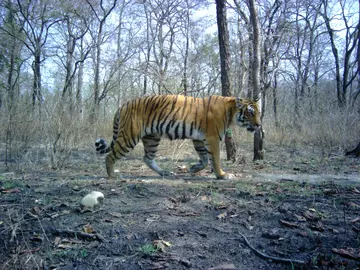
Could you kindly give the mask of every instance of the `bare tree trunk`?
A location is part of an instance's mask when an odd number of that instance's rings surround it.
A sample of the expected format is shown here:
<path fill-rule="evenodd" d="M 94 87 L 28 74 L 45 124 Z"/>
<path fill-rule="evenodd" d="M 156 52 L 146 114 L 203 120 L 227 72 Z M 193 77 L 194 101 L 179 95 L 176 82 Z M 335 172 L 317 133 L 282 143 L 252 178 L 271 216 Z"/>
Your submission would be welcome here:
<path fill-rule="evenodd" d="M 73 95 L 74 69 L 73 71 L 74 60 L 73 56 L 75 48 L 76 43 L 76 39 L 70 35 L 68 40 L 67 49 L 66 63 L 65 70 L 66 74 L 65 75 L 65 80 L 63 89 L 62 94 L 62 99 L 63 105 L 68 104 L 67 108 L 63 108 L 67 110 L 69 110 L 70 114 L 72 114 L 74 110 Z"/>
<path fill-rule="evenodd" d="M 7 80 L 8 106 L 8 122 L 6 126 L 5 147 L 5 165 L 8 166 L 8 160 L 10 160 L 12 156 L 12 148 L 13 134 L 12 136 L 13 128 L 13 114 L 15 91 L 14 79 L 15 63 L 15 59 L 17 56 L 15 53 L 15 38 L 11 39 L 12 46 L 9 47 L 10 57 L 9 73 L 8 76 Z"/>
<path fill-rule="evenodd" d="M 100 69 L 101 49 L 102 31 L 102 27 L 101 27 L 98 34 L 96 45 L 95 54 L 95 58 L 94 83 L 94 91 L 93 89 L 94 97 L 94 102 L 92 111 L 90 117 L 91 115 L 90 120 L 94 123 L 99 114 L 99 108 L 100 104 L 99 100 L 100 92 Z"/>
<path fill-rule="evenodd" d="M 338 102 L 340 108 L 346 107 L 347 101 L 347 95 L 348 89 L 356 77 L 359 70 L 350 76 L 351 71 L 354 67 L 356 62 L 352 62 L 353 53 L 355 49 L 359 42 L 360 20 L 357 23 L 356 27 L 352 30 L 349 21 L 347 21 L 345 13 L 345 7 L 343 2 L 340 2 L 340 5 L 345 26 L 345 43 L 343 63 L 340 63 L 340 57 L 338 52 L 338 48 L 336 44 L 335 35 L 336 30 L 332 27 L 330 23 L 330 19 L 327 13 L 329 8 L 328 5 L 328 0 L 323 0 L 324 12 L 321 14 L 324 20 L 330 40 L 331 47 L 335 62 L 336 82 L 336 86 Z M 340 75 L 341 69 L 343 73 L 342 76 Z"/>
<path fill-rule="evenodd" d="M 121 62 L 122 50 L 121 40 L 122 38 L 122 31 L 121 22 L 120 25 L 117 34 L 117 46 L 116 44 L 117 61 Z M 125 95 L 125 93 L 123 93 L 123 91 L 118 90 L 117 93 L 117 107 L 121 107 L 120 106 Z M 117 79 L 118 89 L 121 89 L 121 69 L 118 69 L 117 72 Z M 124 6 L 121 6 L 118 16 L 118 20 L 120 22 L 124 21 L 123 20 Z"/>
<path fill-rule="evenodd" d="M 355 103 L 357 99 L 360 94 L 360 42 L 358 42 L 357 51 L 356 60 L 357 58 L 357 75 L 358 73 L 357 80 L 357 88 L 354 94 L 353 95 L 352 106 L 355 106 Z M 358 34 L 360 34 L 360 24 L 359 22 L 358 29 Z M 360 113 L 360 109 L 358 109 L 359 114 Z M 359 5 L 359 9 L 360 11 L 360 7 Z"/>
<path fill-rule="evenodd" d="M 249 69 L 252 67 L 253 59 L 253 49 L 254 51 L 253 45 L 254 41 L 253 40 L 253 32 L 251 27 L 249 24 L 248 31 L 249 36 L 248 49 L 248 56 L 249 54 L 248 61 L 249 61 L 248 65 Z M 251 99 L 252 97 L 253 99 L 253 90 L 252 92 L 251 87 L 253 84 L 253 74 L 252 70 L 250 70 L 248 72 L 248 85 L 247 98 Z"/>
<path fill-rule="evenodd" d="M 237 11 L 241 19 L 244 21 L 246 30 L 248 35 L 247 47 L 248 59 L 248 66 L 251 66 L 252 56 L 253 53 L 252 48 L 252 44 L 253 36 L 252 29 L 250 21 L 248 17 L 243 10 L 244 9 L 240 6 L 239 1 L 234 0 L 234 2 L 236 6 Z M 248 72 L 248 68 L 246 66 L 245 61 L 247 60 L 242 59 L 244 60 L 242 66 L 243 81 L 243 85 L 245 85 L 245 73 L 247 76 L 247 82 L 248 86 L 252 84 L 252 73 Z M 246 87 L 247 91 L 246 92 L 246 97 L 251 99 L 252 95 L 252 91 L 250 91 L 249 87 L 248 87 Z M 242 58 L 245 54 L 245 44 L 244 46 L 241 50 L 240 54 Z M 241 32 L 243 28 L 242 26 L 240 30 L 238 25 L 238 35 L 241 41 Z"/>
<path fill-rule="evenodd" d="M 6 50 L 6 56 L 2 56 L 6 58 L 8 63 L 3 67 L 4 79 L 2 87 L 0 87 L 0 109 L 7 120 L 2 126 L 5 132 L 5 165 L 8 166 L 8 162 L 12 159 L 12 151 L 13 141 L 18 140 L 15 138 L 16 132 L 16 117 L 17 109 L 20 105 L 18 101 L 19 99 L 20 93 L 18 89 L 19 79 L 23 62 L 21 55 L 22 44 L 18 39 L 17 35 L 23 35 L 23 23 L 19 24 L 15 19 L 15 10 L 10 1 L 7 1 L 8 10 L 6 16 L 5 22 L 11 34 L 4 41 L 3 45 Z M 6 85 L 5 82 L 5 77 L 6 79 Z"/>
<path fill-rule="evenodd" d="M 231 96 L 230 83 L 229 72 L 230 74 L 230 59 L 229 40 L 229 36 L 227 22 L 225 0 L 216 0 L 217 16 L 218 33 L 221 68 L 221 74 L 222 94 L 225 96 Z"/>
<path fill-rule="evenodd" d="M 80 113 L 82 116 L 83 114 L 82 101 L 82 96 L 83 80 L 84 68 L 84 64 L 82 61 L 79 65 L 77 81 L 76 99 L 77 109 L 77 113 Z M 84 59 L 84 52 L 83 43 L 83 39 L 81 39 L 80 45 L 80 49 L 81 59 Z"/>
<path fill-rule="evenodd" d="M 231 96 L 230 81 L 229 74 L 230 76 L 230 60 L 229 39 L 229 35 L 227 23 L 226 10 L 225 0 L 216 0 L 217 20 L 218 29 L 219 47 L 220 54 L 221 74 L 222 96 Z M 232 137 L 232 130 L 227 130 L 225 134 L 225 140 L 227 156 L 227 160 L 232 160 L 234 163 L 236 160 L 236 151 L 235 144 Z"/>
<path fill-rule="evenodd" d="M 33 87 L 32 102 L 34 107 L 36 105 L 36 101 L 38 101 L 40 107 L 40 105 L 42 100 L 41 91 L 41 70 L 40 66 L 41 62 L 41 56 L 40 51 L 36 50 L 34 57 L 34 61 L 32 66 L 34 74 L 33 83 Z"/>
<path fill-rule="evenodd" d="M 182 84 L 183 88 L 183 91 L 184 95 L 187 95 L 188 89 L 188 58 L 189 52 L 190 26 L 190 12 L 188 0 L 186 0 L 187 7 L 186 11 L 185 26 L 185 32 L 186 40 L 184 57 L 183 76 Z"/>
<path fill-rule="evenodd" d="M 326 25 L 330 40 L 332 51 L 334 58 L 335 62 L 336 82 L 336 86 L 338 101 L 339 107 L 343 107 L 345 105 L 344 102 L 345 102 L 344 98 L 341 93 L 341 84 L 339 56 L 338 54 L 338 50 L 335 44 L 334 30 L 331 28 L 330 24 L 330 20 L 328 16 L 327 15 L 327 0 L 325 0 L 324 3 L 324 12 L 323 17 Z"/>
<path fill-rule="evenodd" d="M 240 24 L 240 17 L 241 19 L 240 15 L 238 18 L 237 31 L 240 43 L 238 57 L 237 62 L 235 66 L 236 70 L 235 72 L 237 85 L 235 85 L 234 90 L 234 95 L 236 96 L 240 96 L 246 94 L 242 91 L 244 91 L 246 84 L 246 73 L 247 75 L 246 66 L 246 61 L 245 57 L 246 53 L 246 46 L 241 33 L 242 31 L 242 27 Z"/>
<path fill-rule="evenodd" d="M 278 117 L 277 106 L 278 101 L 277 98 L 277 71 L 274 76 L 273 94 L 273 110 L 275 121 L 275 125 L 278 129 L 279 125 Z"/>
<path fill-rule="evenodd" d="M 257 11 L 255 5 L 255 0 L 249 0 L 250 21 L 252 25 L 253 31 L 253 52 L 252 71 L 253 93 L 253 97 L 256 98 L 260 97 L 260 65 L 261 61 L 260 44 L 260 28 Z M 263 145 L 263 141 L 264 133 L 261 127 L 255 131 L 254 136 L 254 160 L 261 160 L 264 158 Z"/>
<path fill-rule="evenodd" d="M 147 22 L 146 25 L 147 30 L 146 31 L 146 37 L 147 45 L 146 53 L 145 58 L 146 56 L 146 61 L 144 73 L 143 88 L 143 95 L 146 95 L 147 91 L 148 77 L 148 73 L 150 61 L 150 57 L 151 51 L 152 46 L 150 40 L 150 31 L 151 17 L 149 14 L 144 1 L 144 10 L 146 17 Z"/>
<path fill-rule="evenodd" d="M 96 34 L 95 46 L 94 73 L 94 87 L 93 91 L 94 95 L 94 101 L 92 110 L 90 116 L 90 121 L 94 122 L 97 118 L 99 114 L 100 103 L 101 99 L 100 96 L 100 72 L 101 50 L 101 46 L 103 42 L 103 34 L 104 36 L 103 30 L 106 21 L 113 9 L 115 8 L 117 0 L 113 0 L 110 7 L 107 11 L 103 5 L 103 1 L 100 1 L 100 5 L 102 13 L 96 11 L 92 3 L 88 0 L 86 0 L 96 17 L 99 23 L 99 27 Z M 102 97 L 103 98 L 106 96 Z"/>

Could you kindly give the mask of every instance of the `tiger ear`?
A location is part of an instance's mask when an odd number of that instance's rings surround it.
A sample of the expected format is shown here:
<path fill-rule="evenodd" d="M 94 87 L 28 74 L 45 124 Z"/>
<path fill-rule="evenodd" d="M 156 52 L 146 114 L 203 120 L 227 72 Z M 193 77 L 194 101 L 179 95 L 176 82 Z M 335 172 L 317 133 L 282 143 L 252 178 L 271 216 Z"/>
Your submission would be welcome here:
<path fill-rule="evenodd" d="M 257 106 L 257 107 L 261 109 L 262 105 L 261 96 L 260 92 L 259 95 L 254 99 L 256 100 L 254 100 Z"/>
<path fill-rule="evenodd" d="M 236 105 L 238 108 L 242 107 L 243 103 L 243 99 L 237 97 L 236 100 Z"/>

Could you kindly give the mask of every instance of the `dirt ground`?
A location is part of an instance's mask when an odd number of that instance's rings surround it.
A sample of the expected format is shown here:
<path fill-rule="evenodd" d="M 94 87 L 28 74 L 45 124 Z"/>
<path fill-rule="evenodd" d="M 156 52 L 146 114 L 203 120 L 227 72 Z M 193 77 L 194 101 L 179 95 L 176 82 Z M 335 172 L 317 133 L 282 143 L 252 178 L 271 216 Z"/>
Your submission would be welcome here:
<path fill-rule="evenodd" d="M 306 149 L 272 146 L 267 146 L 265 160 L 257 163 L 252 162 L 251 146 L 239 150 L 236 163 L 226 162 L 222 155 L 222 168 L 235 176 L 228 180 L 216 180 L 208 168 L 195 177 L 183 171 L 183 165 L 196 162 L 195 155 L 190 143 L 176 142 L 165 142 L 159 154 L 158 163 L 163 167 L 179 171 L 176 176 L 167 178 L 156 176 L 142 161 L 141 149 L 136 150 L 126 159 L 116 164 L 122 176 L 115 180 L 105 179 L 104 157 L 95 156 L 92 148 L 75 151 L 68 159 L 66 168 L 52 171 L 44 162 L 31 163 L 25 160 L 7 170 L 1 162 L 0 173 L 0 269 L 360 269 L 360 159 L 344 157 L 342 153 L 324 154 L 310 146 Z M 82 209 L 79 203 L 82 197 L 92 191 L 101 191 L 105 197 L 103 204 L 92 210 Z"/>

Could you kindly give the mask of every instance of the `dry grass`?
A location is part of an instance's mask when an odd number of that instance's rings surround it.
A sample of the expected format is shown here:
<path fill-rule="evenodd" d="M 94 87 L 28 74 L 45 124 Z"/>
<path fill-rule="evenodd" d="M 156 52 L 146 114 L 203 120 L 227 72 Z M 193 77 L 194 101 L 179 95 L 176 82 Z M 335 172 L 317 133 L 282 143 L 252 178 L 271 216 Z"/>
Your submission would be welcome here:
<path fill-rule="evenodd" d="M 43 163 L 55 169 L 63 167 L 75 149 L 84 149 L 90 153 L 93 149 L 94 138 L 103 137 L 110 141 L 112 134 L 112 124 L 113 112 L 102 111 L 100 118 L 96 123 L 91 124 L 85 115 L 89 115 L 86 111 L 81 114 L 69 112 L 68 108 L 61 107 L 61 104 L 55 102 L 43 107 L 42 113 L 29 107 L 18 107 L 12 110 L 11 117 L 4 113 L 0 115 L 0 125 L 4 127 L 0 132 L 3 143 L 2 148 L 7 150 L 1 158 L 3 160 L 7 159 L 8 164 L 26 164 L 30 166 L 34 163 Z M 265 145 L 286 146 L 297 148 L 305 146 L 312 146 L 321 148 L 324 153 L 342 152 L 355 146 L 359 139 L 360 129 L 360 114 L 355 110 L 356 106 L 341 110 L 337 107 L 336 103 L 319 100 L 316 107 L 308 101 L 304 101 L 300 107 L 300 118 L 295 122 L 293 104 L 279 103 L 278 110 L 279 125 L 275 125 L 274 115 L 271 109 L 271 99 L 269 99 L 265 118 L 263 124 L 266 134 Z M 158 153 L 160 157 L 170 158 L 174 163 L 181 159 L 196 156 L 190 141 L 174 141 L 162 140 Z M 245 130 L 234 127 L 234 136 L 239 152 L 246 151 L 252 151 L 253 135 Z M 141 142 L 131 155 L 142 156 L 143 152 Z M 28 151 L 31 147 L 32 151 Z"/>
<path fill-rule="evenodd" d="M 273 112 L 269 109 L 264 120 L 264 127 L 267 132 L 267 142 L 274 144 L 297 147 L 308 146 L 312 146 L 322 148 L 324 152 L 328 153 L 333 152 L 344 151 L 344 149 L 354 147 L 360 138 L 360 113 L 356 110 L 356 106 L 341 109 L 337 106 L 336 102 L 325 99 L 319 99 L 316 107 L 311 99 L 305 99 L 299 109 L 300 113 L 299 118 L 295 120 L 294 112 L 294 108 L 293 104 L 283 104 L 279 105 L 278 112 L 279 126 L 275 126 L 274 116 Z"/>

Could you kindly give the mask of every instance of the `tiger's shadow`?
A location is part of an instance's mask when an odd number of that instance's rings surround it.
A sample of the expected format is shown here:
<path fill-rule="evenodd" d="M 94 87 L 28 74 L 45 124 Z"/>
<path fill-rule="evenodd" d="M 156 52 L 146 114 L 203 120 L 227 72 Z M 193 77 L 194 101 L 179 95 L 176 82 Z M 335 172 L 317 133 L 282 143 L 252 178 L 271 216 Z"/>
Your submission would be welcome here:
<path fill-rule="evenodd" d="M 166 181 L 177 181 L 192 182 L 190 181 L 199 182 L 209 182 L 207 183 L 216 182 L 228 182 L 239 180 L 239 179 L 240 178 L 236 177 L 229 179 L 216 179 L 214 175 L 210 173 L 206 175 L 191 175 L 187 173 L 183 173 L 174 175 L 169 176 L 149 175 L 141 175 L 143 176 L 135 175 L 121 175 L 121 177 L 119 177 L 119 180 L 141 181 L 148 182 L 165 180 Z"/>
<path fill-rule="evenodd" d="M 193 176 L 186 174 L 175 174 L 177 175 L 165 176 L 154 175 L 148 176 L 139 176 L 123 175 L 123 177 L 132 180 L 149 180 L 147 181 L 156 180 L 175 180 L 194 181 L 192 180 L 201 181 L 206 181 L 213 180 L 212 177 L 206 176 Z"/>

